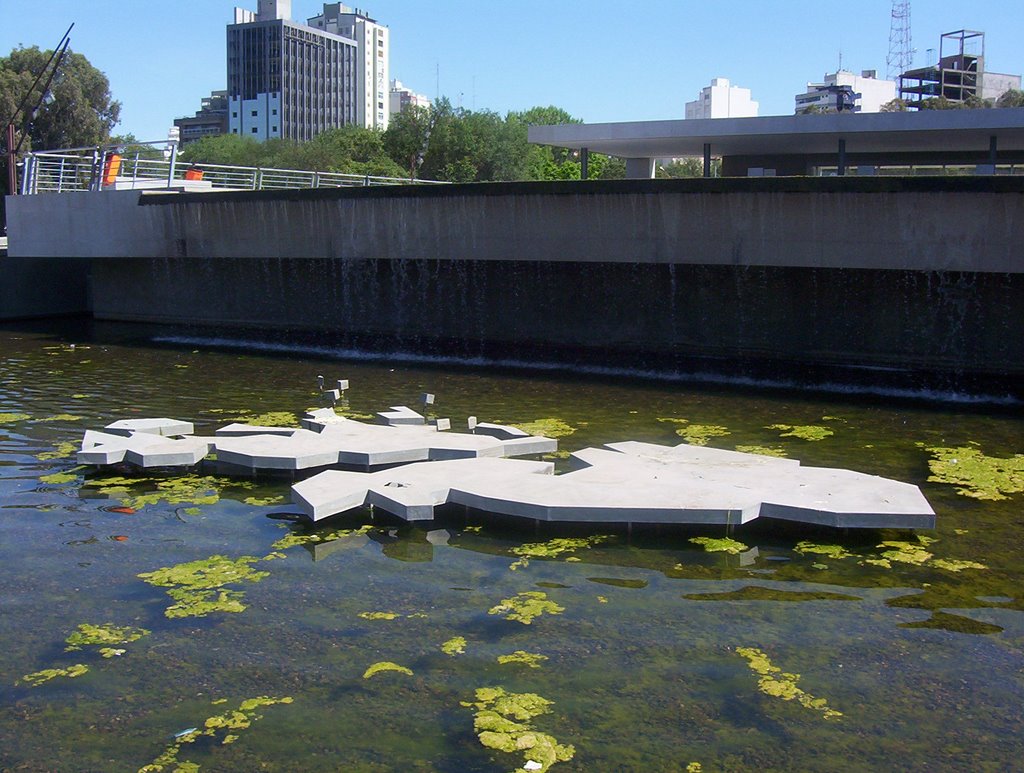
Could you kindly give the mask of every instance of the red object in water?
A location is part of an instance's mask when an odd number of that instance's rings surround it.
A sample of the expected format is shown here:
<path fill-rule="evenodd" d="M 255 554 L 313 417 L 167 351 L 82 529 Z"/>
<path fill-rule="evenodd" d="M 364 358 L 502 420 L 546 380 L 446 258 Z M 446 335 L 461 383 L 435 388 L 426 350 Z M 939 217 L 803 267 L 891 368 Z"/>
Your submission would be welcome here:
<path fill-rule="evenodd" d="M 128 536 L 124 535 L 113 535 L 112 538 L 113 540 L 121 542 L 129 540 Z"/>
<path fill-rule="evenodd" d="M 111 512 L 126 514 L 133 514 L 137 511 L 130 507 L 113 507 L 108 510 Z"/>

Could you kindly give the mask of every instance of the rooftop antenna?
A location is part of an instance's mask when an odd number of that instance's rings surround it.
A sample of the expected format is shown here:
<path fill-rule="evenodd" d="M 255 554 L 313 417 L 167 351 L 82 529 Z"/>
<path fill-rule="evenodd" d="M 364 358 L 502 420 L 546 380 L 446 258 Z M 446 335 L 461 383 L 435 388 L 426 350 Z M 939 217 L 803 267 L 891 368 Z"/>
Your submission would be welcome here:
<path fill-rule="evenodd" d="M 895 80 L 912 67 L 911 23 L 911 15 L 910 0 L 892 0 L 891 21 L 889 37 L 889 52 L 886 60 L 888 80 Z"/>

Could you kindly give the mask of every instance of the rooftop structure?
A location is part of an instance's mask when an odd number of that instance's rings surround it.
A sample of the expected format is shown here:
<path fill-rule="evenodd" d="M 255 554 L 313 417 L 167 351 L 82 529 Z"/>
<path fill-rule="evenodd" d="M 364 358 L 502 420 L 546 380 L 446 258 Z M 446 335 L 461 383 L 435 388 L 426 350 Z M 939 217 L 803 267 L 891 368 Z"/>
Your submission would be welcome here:
<path fill-rule="evenodd" d="M 997 163 L 1024 162 L 1024 107 L 987 110 L 953 110 L 860 114 L 850 113 L 761 117 L 737 119 L 675 120 L 620 123 L 530 126 L 528 138 L 533 143 L 577 150 L 585 150 L 626 158 L 628 178 L 653 177 L 655 158 L 704 155 L 708 174 L 711 154 L 722 157 L 724 176 L 748 176 L 751 169 L 772 170 L 779 175 L 812 175 L 822 166 L 831 166 L 843 174 L 847 166 L 923 163 L 976 164 L 988 167 Z"/>
<path fill-rule="evenodd" d="M 899 80 L 899 97 L 914 109 L 918 109 L 929 100 L 943 98 L 952 102 L 965 102 L 975 98 L 994 100 L 1009 89 L 1021 89 L 1021 76 L 993 72 L 986 70 L 984 32 L 964 29 L 943 34 L 940 39 L 939 60 L 936 64 L 903 72 Z"/>
<path fill-rule="evenodd" d="M 863 70 L 859 76 L 850 71 L 840 70 L 836 72 L 825 75 L 823 81 L 818 83 L 808 82 L 806 91 L 795 96 L 795 113 L 820 112 L 842 112 L 846 110 L 854 112 L 875 113 L 886 103 L 896 98 L 896 82 L 878 79 L 875 70 Z"/>
<path fill-rule="evenodd" d="M 685 103 L 685 118 L 689 120 L 696 119 L 751 117 L 758 116 L 759 103 L 751 100 L 751 90 L 732 85 L 727 78 L 714 78 L 709 86 L 702 89 L 697 100 Z"/>

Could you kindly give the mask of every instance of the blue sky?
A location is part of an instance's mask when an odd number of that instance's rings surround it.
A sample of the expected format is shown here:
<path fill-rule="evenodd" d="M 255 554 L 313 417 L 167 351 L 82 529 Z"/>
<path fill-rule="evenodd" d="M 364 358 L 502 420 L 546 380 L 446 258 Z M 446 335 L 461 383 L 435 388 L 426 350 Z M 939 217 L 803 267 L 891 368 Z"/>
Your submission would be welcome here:
<path fill-rule="evenodd" d="M 715 76 L 752 90 L 762 115 L 792 113 L 793 95 L 840 64 L 849 70 L 876 69 L 884 76 L 890 24 L 890 0 L 861 0 L 856 3 L 827 0 L 634 0 L 630 2 L 545 0 L 361 0 L 358 4 L 392 31 L 391 75 L 432 98 L 437 92 L 468 108 L 504 112 L 552 103 L 589 122 L 682 118 L 685 105 Z M 163 139 L 174 117 L 194 113 L 202 96 L 225 85 L 225 29 L 235 5 L 254 8 L 257 0 L 0 0 L 0 54 L 20 44 L 52 48 L 73 21 L 72 47 L 109 76 L 113 95 L 124 104 L 119 133 L 132 132 L 141 139 Z M 991 71 L 1024 73 L 1024 2 L 1020 0 L 912 0 L 912 31 L 916 65 L 926 64 L 926 50 L 938 47 L 940 33 L 965 28 L 986 31 L 986 57 Z M 323 7 L 319 0 L 293 0 L 293 18 L 304 21 Z"/>

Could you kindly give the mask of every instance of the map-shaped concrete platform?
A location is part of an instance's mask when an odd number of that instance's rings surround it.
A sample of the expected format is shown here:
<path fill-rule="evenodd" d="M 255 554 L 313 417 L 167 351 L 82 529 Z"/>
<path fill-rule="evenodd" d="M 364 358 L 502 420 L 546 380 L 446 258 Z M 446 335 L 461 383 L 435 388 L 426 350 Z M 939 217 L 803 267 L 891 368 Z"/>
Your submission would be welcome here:
<path fill-rule="evenodd" d="M 314 521 L 370 504 L 407 521 L 430 521 L 438 505 L 458 504 L 486 512 L 537 521 L 609 524 L 742 524 L 761 517 L 848 528 L 934 528 L 935 514 L 917 486 L 848 470 L 804 467 L 797 461 L 682 444 L 673 448 L 634 441 L 576 451 L 572 456 L 584 468 L 556 476 L 550 463 L 490 458 L 481 458 L 413 464 L 374 473 L 327 471 L 292 486 L 293 502 Z"/>

